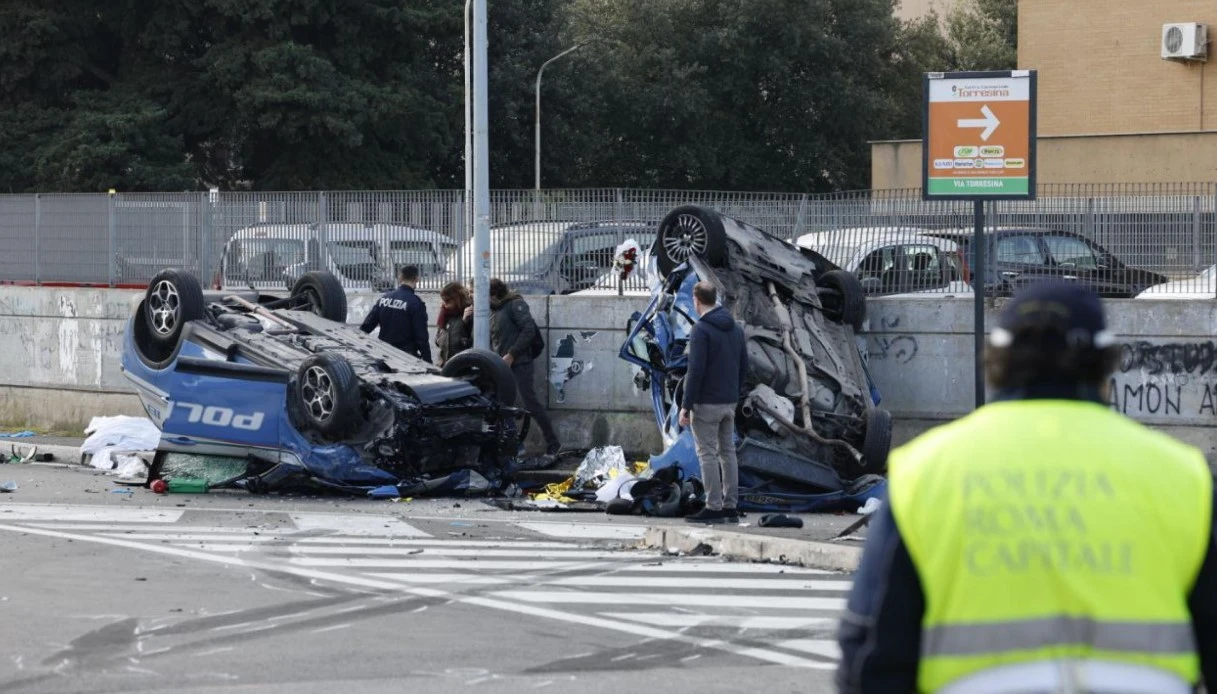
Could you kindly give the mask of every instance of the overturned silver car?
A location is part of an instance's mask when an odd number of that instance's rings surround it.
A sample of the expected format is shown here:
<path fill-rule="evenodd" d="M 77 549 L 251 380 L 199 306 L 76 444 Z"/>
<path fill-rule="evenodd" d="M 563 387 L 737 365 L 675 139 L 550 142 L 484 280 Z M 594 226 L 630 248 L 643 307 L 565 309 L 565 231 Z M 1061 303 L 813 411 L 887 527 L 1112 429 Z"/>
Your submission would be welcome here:
<path fill-rule="evenodd" d="M 652 459 L 652 468 L 676 464 L 694 477 L 700 473 L 690 431 L 679 426 L 678 415 L 687 364 L 687 340 L 698 317 L 693 308 L 692 287 L 702 279 L 716 285 L 722 305 L 744 326 L 750 367 L 736 417 L 741 508 L 757 510 L 818 510 L 839 502 L 851 504 L 878 492 L 891 444 L 892 423 L 866 368 L 856 336 L 866 317 L 865 295 L 858 279 L 818 254 L 773 237 L 748 224 L 701 207 L 684 205 L 673 210 L 662 220 L 651 253 L 654 287 L 648 309 L 632 316 L 620 357 L 640 367 L 635 383 L 651 393 L 656 420 L 664 437 L 665 453 Z"/>

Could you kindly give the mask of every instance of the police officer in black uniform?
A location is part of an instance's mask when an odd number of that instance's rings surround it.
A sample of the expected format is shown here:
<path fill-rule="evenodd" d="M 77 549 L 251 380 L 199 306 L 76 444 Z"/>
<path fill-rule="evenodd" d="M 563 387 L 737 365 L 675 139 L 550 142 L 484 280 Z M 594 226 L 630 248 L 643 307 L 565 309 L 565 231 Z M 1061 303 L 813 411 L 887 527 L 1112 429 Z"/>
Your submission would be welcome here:
<path fill-rule="evenodd" d="M 398 272 L 399 287 L 383 295 L 375 304 L 361 326 L 363 332 L 370 333 L 379 325 L 379 338 L 408 353 L 430 363 L 432 356 L 430 350 L 427 327 L 428 323 L 426 306 L 414 290 L 420 275 L 418 266 L 411 265 L 401 267 Z"/>

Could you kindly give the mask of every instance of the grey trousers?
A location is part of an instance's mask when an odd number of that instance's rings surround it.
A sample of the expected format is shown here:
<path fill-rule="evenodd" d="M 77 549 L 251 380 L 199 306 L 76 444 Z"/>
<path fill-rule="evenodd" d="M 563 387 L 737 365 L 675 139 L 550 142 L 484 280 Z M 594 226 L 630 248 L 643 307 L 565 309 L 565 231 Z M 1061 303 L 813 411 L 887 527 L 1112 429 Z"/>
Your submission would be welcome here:
<path fill-rule="evenodd" d="M 540 428 L 548 447 L 556 449 L 560 444 L 556 431 L 545 407 L 539 400 L 535 390 L 535 375 L 534 361 L 530 360 L 525 362 L 513 364 L 511 370 L 517 383 L 518 393 L 518 398 Z"/>
<path fill-rule="evenodd" d="M 691 426 L 706 493 L 706 506 L 711 510 L 736 509 L 738 500 L 738 462 L 733 439 L 734 429 L 734 412 L 737 405 L 733 404 L 699 404 L 694 406 L 691 412 Z"/>

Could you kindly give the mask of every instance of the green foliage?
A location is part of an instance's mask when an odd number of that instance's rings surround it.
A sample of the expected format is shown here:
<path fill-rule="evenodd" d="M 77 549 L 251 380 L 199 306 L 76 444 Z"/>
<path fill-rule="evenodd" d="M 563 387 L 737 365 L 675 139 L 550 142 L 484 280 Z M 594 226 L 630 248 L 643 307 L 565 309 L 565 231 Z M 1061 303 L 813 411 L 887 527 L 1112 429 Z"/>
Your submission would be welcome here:
<path fill-rule="evenodd" d="M 961 0 L 948 15 L 946 21 L 946 33 L 954 55 L 953 68 L 961 70 L 1006 70 L 1017 68 L 1017 0 Z"/>
<path fill-rule="evenodd" d="M 56 0 L 6 0 L 0 7 L 0 192 L 61 191 L 224 189 L 369 189 L 459 187 L 463 184 L 463 2 L 447 0 Z M 945 39 L 933 20 L 902 24 L 894 19 L 890 0 L 489 0 L 491 185 L 531 188 L 533 176 L 534 83 L 541 64 L 577 42 L 582 48 L 547 67 L 542 87 L 544 184 L 548 186 L 625 186 L 812 191 L 867 186 L 870 140 L 917 135 L 922 71 L 997 62 L 991 42 L 1014 46 L 1014 0 L 976 0 L 950 17 Z"/>

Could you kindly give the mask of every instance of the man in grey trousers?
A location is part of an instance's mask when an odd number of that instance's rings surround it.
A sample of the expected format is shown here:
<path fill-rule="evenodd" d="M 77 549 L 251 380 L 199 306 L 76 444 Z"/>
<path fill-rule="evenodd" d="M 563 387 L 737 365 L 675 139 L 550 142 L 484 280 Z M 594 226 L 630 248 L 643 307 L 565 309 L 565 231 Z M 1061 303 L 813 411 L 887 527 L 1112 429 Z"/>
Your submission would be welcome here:
<path fill-rule="evenodd" d="M 734 440 L 734 421 L 747 370 L 746 338 L 742 329 L 725 309 L 717 305 L 717 289 L 711 284 L 702 280 L 693 287 L 694 307 L 700 317 L 690 335 L 688 365 L 679 422 L 682 427 L 691 425 L 706 493 L 706 505 L 704 509 L 685 518 L 689 523 L 738 523 L 738 464 Z"/>

